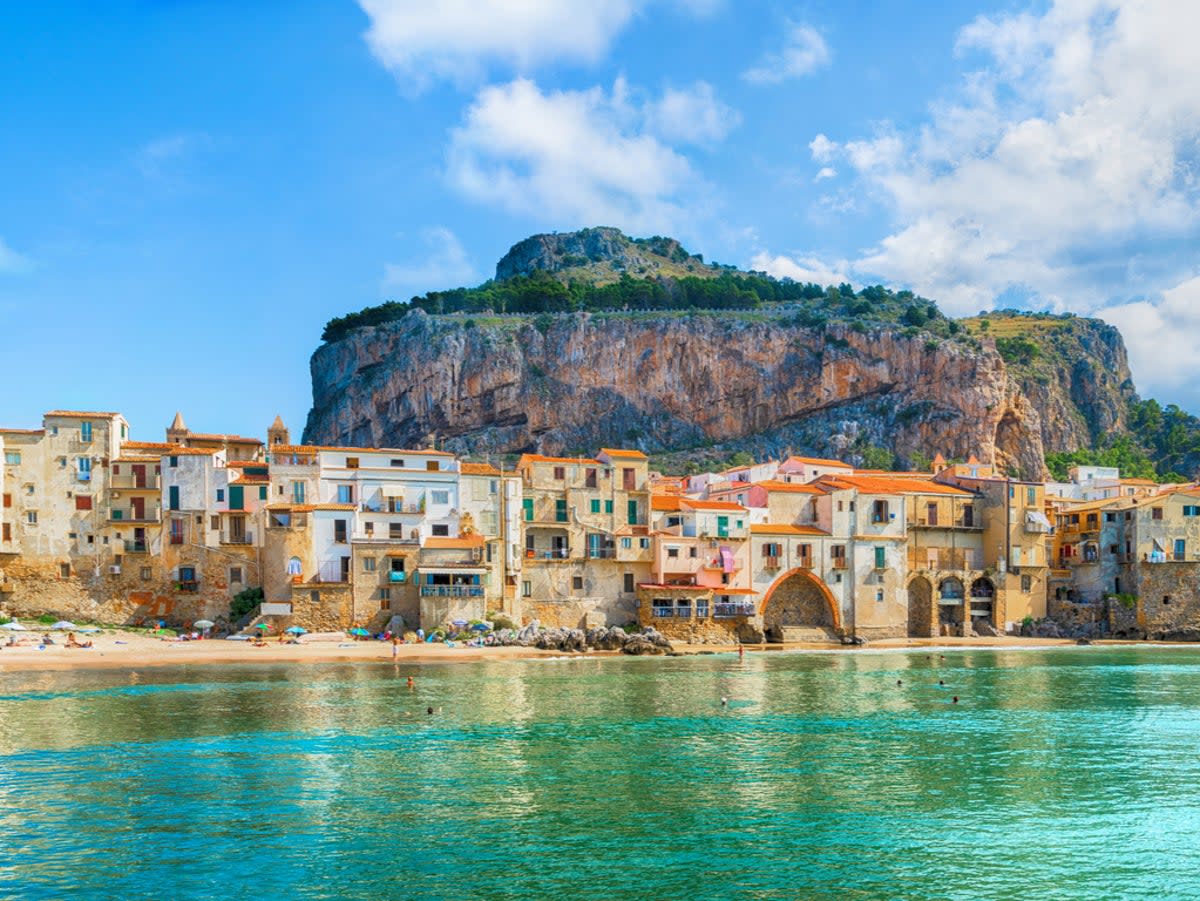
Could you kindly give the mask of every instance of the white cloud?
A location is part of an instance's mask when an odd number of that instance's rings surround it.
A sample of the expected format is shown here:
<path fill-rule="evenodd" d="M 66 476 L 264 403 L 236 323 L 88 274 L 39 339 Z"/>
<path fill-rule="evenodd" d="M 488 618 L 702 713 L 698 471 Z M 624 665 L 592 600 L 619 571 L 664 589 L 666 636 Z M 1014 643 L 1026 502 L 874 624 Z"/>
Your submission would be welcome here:
<path fill-rule="evenodd" d="M 639 104 L 621 79 L 609 93 L 598 87 L 583 91 L 542 91 L 534 82 L 520 78 L 510 84 L 484 87 L 467 110 L 463 124 L 453 130 L 447 156 L 447 175 L 452 185 L 469 197 L 558 226 L 609 224 L 635 230 L 670 230 L 684 221 L 683 206 L 685 200 L 694 214 L 694 201 L 704 187 L 687 158 L 650 131 L 647 104 Z"/>
<path fill-rule="evenodd" d="M 781 51 L 769 54 L 756 66 L 744 72 L 742 77 L 747 81 L 760 84 L 773 84 L 810 74 L 830 63 L 833 55 L 821 34 L 809 25 L 792 23 L 788 25 L 784 46 Z"/>
<path fill-rule="evenodd" d="M 720 141 L 741 122 L 740 114 L 717 99 L 711 85 L 700 80 L 688 89 L 667 89 L 659 100 L 648 102 L 645 111 L 648 126 L 653 132 L 666 140 L 702 144 Z"/>
<path fill-rule="evenodd" d="M 420 0 L 358 0 L 371 21 L 365 37 L 372 52 L 409 91 L 418 92 L 440 78 L 463 84 L 481 79 L 490 65 L 497 64 L 519 71 L 528 71 L 538 65 L 564 61 L 591 63 L 602 58 L 615 36 L 627 25 L 641 4 L 638 0 Z"/>
<path fill-rule="evenodd" d="M 385 291 L 404 290 L 415 293 L 430 290 L 458 287 L 472 283 L 476 277 L 474 268 L 465 250 L 456 235 L 445 227 L 437 226 L 424 229 L 421 233 L 421 243 L 425 250 L 419 261 L 386 264 L 382 286 Z"/>
<path fill-rule="evenodd" d="M 820 169 L 814 178 L 815 182 L 836 177 L 837 173 L 836 169 L 827 166 Z"/>
<path fill-rule="evenodd" d="M 4 240 L 0 237 L 0 273 L 20 273 L 29 270 L 32 266 L 32 262 L 29 258 L 10 247 Z"/>
<path fill-rule="evenodd" d="M 813 256 L 790 257 L 783 255 L 771 255 L 766 252 L 759 252 L 752 259 L 750 265 L 751 270 L 765 272 L 777 278 L 790 278 L 799 282 L 812 282 L 825 286 L 845 283 L 851 281 L 846 273 L 846 263 L 829 264 Z"/>
<path fill-rule="evenodd" d="M 858 281 L 885 280 L 936 298 L 951 312 L 967 313 L 992 306 L 1005 293 L 1029 297 L 1029 305 L 1102 314 L 1126 330 L 1136 375 L 1143 384 L 1185 387 L 1193 374 L 1184 345 L 1200 343 L 1200 316 L 1188 312 L 1188 305 L 1200 305 L 1194 249 L 1200 241 L 1200 96 L 1194 88 L 1195 60 L 1194 34 L 1200 29 L 1200 5 L 1163 0 L 1053 0 L 1044 12 L 976 19 L 961 31 L 955 50 L 971 67 L 955 95 L 931 105 L 928 121 L 912 129 L 897 129 L 885 123 L 873 137 L 837 142 L 820 133 L 809 146 L 815 162 L 855 173 L 858 194 L 893 216 L 890 232 L 850 266 Z"/>

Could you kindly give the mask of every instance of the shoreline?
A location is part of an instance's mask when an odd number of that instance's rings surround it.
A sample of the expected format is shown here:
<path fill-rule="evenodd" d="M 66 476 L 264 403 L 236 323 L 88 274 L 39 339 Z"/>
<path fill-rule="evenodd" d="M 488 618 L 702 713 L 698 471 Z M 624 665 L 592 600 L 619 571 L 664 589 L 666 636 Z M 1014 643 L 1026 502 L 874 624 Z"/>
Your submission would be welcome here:
<path fill-rule="evenodd" d="M 497 660 L 599 658 L 624 656 L 618 651 L 590 650 L 584 653 L 511 646 L 475 648 L 462 646 L 451 649 L 441 644 L 399 645 L 394 659 L 391 644 L 375 641 L 313 641 L 297 645 L 268 642 L 265 647 L 219 639 L 190 642 L 175 642 L 117 630 L 90 636 L 96 645 L 89 649 L 64 648 L 65 634 L 53 633 L 57 644 L 40 651 L 35 645 L 0 649 L 0 673 L 108 669 L 136 670 L 148 667 L 181 665 L 208 666 L 271 664 L 369 663 L 413 666 L 429 664 L 458 664 Z M 975 638 L 883 639 L 861 648 L 825 642 L 744 645 L 747 655 L 790 653 L 853 654 L 923 651 L 1002 650 L 1041 650 L 1049 648 L 1079 647 L 1073 639 L 1004 638 L 981 637 Z M 705 656 L 736 653 L 736 646 L 712 645 L 674 645 L 673 656 Z M 1128 646 L 1186 648 L 1197 644 L 1110 639 L 1093 641 L 1095 647 Z"/>

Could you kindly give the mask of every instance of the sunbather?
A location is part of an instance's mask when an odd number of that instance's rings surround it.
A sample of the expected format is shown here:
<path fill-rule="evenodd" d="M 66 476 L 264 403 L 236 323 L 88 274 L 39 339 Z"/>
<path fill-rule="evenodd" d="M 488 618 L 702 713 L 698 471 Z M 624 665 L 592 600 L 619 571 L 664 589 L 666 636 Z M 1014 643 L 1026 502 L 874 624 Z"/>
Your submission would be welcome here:
<path fill-rule="evenodd" d="M 81 643 L 77 641 L 74 632 L 70 632 L 65 646 L 69 648 L 90 648 L 94 646 L 91 640 Z"/>

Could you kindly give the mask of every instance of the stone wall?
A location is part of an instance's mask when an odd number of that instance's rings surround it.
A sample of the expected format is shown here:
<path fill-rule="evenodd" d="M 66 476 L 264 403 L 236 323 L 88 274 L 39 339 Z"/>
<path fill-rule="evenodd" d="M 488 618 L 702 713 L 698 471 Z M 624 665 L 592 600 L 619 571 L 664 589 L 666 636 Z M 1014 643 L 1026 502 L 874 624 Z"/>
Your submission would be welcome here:
<path fill-rule="evenodd" d="M 1151 638 L 1175 638 L 1200 637 L 1200 563 L 1140 563 L 1135 566 L 1137 593 L 1137 624 Z M 1121 606 L 1115 603 L 1109 606 Z"/>

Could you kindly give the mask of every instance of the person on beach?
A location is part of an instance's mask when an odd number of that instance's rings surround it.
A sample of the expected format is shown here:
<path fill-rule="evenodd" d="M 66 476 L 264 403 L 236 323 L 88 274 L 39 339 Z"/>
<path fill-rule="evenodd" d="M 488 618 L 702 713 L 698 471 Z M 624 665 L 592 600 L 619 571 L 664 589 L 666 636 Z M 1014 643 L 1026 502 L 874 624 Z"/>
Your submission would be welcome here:
<path fill-rule="evenodd" d="M 738 655 L 740 660 L 744 658 L 744 647 L 739 641 L 738 650 Z"/>
<path fill-rule="evenodd" d="M 394 662 L 398 658 L 398 641 L 396 637 L 392 635 L 391 642 L 392 648 L 391 655 Z"/>

